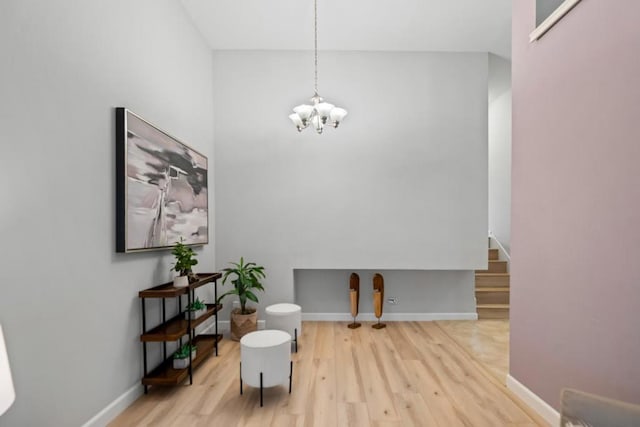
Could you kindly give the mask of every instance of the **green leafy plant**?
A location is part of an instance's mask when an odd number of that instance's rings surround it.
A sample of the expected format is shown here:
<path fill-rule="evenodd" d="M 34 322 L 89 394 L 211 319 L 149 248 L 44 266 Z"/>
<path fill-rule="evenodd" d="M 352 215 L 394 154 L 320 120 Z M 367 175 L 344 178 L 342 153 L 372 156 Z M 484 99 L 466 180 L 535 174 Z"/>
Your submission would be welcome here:
<path fill-rule="evenodd" d="M 198 348 L 194 345 L 189 344 L 185 344 L 181 347 L 174 353 L 173 358 L 176 359 L 185 359 L 190 357 L 190 353 L 197 350 L 195 349 Z"/>
<path fill-rule="evenodd" d="M 194 302 L 187 306 L 187 311 L 196 311 L 204 309 L 206 309 L 206 304 L 198 298 L 194 301 Z"/>
<path fill-rule="evenodd" d="M 173 247 L 172 252 L 176 259 L 175 265 L 170 269 L 177 272 L 181 276 L 185 276 L 191 273 L 191 268 L 199 263 L 195 258 L 195 254 L 192 248 L 187 246 L 183 244 L 183 240 L 181 237 L 180 242 L 176 242 L 175 246 Z"/>
<path fill-rule="evenodd" d="M 218 302 L 228 295 L 236 295 L 239 297 L 242 315 L 250 314 L 254 311 L 247 309 L 246 304 L 248 299 L 258 304 L 258 299 L 253 290 L 265 291 L 260 281 L 265 278 L 264 267 L 252 262 L 244 263 L 242 256 L 239 263 L 230 263 L 233 267 L 224 269 L 223 282 L 224 285 L 230 276 L 235 275 L 235 279 L 230 280 L 234 286 L 234 289 L 228 291 L 218 298 Z"/>

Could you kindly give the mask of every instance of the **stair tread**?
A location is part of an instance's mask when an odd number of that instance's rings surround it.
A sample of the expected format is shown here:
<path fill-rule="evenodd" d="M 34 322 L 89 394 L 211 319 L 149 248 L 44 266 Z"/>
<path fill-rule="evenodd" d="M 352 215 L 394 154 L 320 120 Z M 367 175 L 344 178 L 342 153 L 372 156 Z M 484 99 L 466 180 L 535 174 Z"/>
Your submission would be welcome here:
<path fill-rule="evenodd" d="M 493 260 L 489 259 L 488 262 L 491 263 L 507 263 L 507 261 L 501 260 Z"/>
<path fill-rule="evenodd" d="M 507 277 L 511 274 L 509 273 L 476 273 L 475 272 L 476 276 L 489 277 Z"/>
<path fill-rule="evenodd" d="M 509 309 L 509 304 L 477 304 L 477 308 L 483 308 L 502 309 Z"/>
<path fill-rule="evenodd" d="M 476 288 L 476 292 L 510 292 L 510 287 L 478 287 L 480 288 Z"/>

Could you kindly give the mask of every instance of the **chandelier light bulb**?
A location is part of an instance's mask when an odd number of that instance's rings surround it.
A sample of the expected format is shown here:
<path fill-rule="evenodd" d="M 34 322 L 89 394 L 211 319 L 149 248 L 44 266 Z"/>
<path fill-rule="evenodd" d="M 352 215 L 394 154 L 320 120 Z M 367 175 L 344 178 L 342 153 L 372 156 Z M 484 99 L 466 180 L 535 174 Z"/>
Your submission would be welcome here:
<path fill-rule="evenodd" d="M 306 121 L 310 118 L 314 111 L 314 107 L 310 105 L 303 105 L 296 106 L 293 110 L 300 118 L 306 126 Z"/>
<path fill-rule="evenodd" d="M 304 126 L 303 121 L 297 113 L 292 113 L 294 114 L 289 115 L 289 117 L 297 128 L 299 132 L 300 131 L 304 128 Z"/>
<path fill-rule="evenodd" d="M 329 103 L 323 102 L 316 105 L 315 108 L 322 121 L 323 124 L 325 124 L 329 116 L 331 111 L 334 107 L 335 106 Z"/>
<path fill-rule="evenodd" d="M 334 127 L 335 128 L 337 128 L 340 123 L 348 113 L 346 110 L 338 107 L 331 109 L 330 115 L 330 119 L 331 123 Z"/>

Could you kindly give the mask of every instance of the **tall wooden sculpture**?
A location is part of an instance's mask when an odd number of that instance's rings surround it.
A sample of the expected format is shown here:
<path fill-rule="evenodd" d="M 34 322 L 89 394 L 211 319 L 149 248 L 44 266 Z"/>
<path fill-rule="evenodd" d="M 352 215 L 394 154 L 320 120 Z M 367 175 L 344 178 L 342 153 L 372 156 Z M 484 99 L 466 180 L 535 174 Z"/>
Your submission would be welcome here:
<path fill-rule="evenodd" d="M 349 283 L 350 291 L 350 300 L 351 314 L 353 318 L 353 322 L 347 326 L 352 329 L 358 328 L 362 325 L 356 322 L 356 316 L 358 315 L 359 303 L 359 289 L 360 285 L 359 280 L 359 275 L 353 272 L 350 277 L 350 285 Z"/>
<path fill-rule="evenodd" d="M 386 324 L 380 323 L 380 319 L 382 316 L 383 311 L 384 291 L 384 280 L 382 274 L 376 273 L 373 279 L 373 299 L 374 313 L 378 320 L 377 324 L 371 326 L 376 329 L 381 329 L 386 327 Z"/>

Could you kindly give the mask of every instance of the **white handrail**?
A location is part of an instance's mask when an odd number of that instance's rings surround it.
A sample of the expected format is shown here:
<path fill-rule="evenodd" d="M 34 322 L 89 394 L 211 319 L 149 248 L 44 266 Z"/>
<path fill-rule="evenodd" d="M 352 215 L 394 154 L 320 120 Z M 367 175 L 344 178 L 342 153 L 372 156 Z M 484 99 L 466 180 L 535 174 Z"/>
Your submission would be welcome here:
<path fill-rule="evenodd" d="M 509 262 L 510 262 L 510 254 L 509 254 L 501 243 L 491 231 L 489 231 L 489 237 L 493 239 L 497 244 L 498 245 L 501 252 L 502 252 Z"/>

